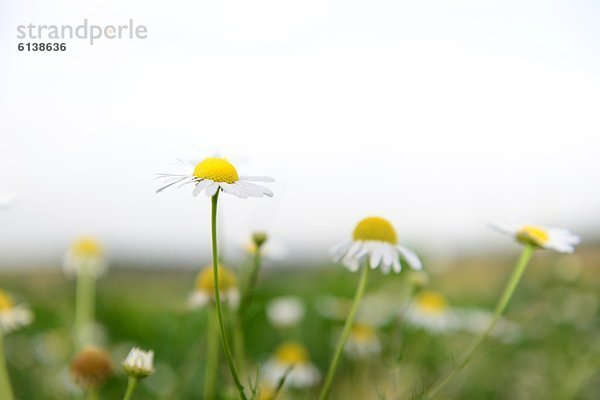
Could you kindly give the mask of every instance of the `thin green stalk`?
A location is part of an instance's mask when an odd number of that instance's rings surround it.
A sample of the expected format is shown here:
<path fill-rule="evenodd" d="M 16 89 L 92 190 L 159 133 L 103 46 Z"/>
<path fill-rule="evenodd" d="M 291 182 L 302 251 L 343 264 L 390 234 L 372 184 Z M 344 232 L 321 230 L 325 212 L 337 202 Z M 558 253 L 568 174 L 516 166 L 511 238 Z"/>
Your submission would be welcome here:
<path fill-rule="evenodd" d="M 6 358 L 4 348 L 4 334 L 0 330 L 0 399 L 11 400 L 14 398 L 11 385 L 6 362 Z"/>
<path fill-rule="evenodd" d="M 424 399 L 433 399 L 441 390 L 454 376 L 458 372 L 468 364 L 475 352 L 496 325 L 500 317 L 506 308 L 513 294 L 527 267 L 535 249 L 532 244 L 526 244 L 520 257 L 504 290 L 497 304 L 492 318 L 488 326 L 473 342 L 459 363 L 449 372 L 447 376 L 431 389 L 423 395 Z"/>
<path fill-rule="evenodd" d="M 207 319 L 207 333 L 205 373 L 204 377 L 203 398 L 206 400 L 213 400 L 215 397 L 215 392 L 217 376 L 217 372 L 219 364 L 219 329 L 216 312 L 212 304 L 208 306 Z"/>
<path fill-rule="evenodd" d="M 240 379 L 243 381 L 245 378 L 243 374 L 244 373 L 245 357 L 244 338 L 242 326 L 241 316 L 233 309 L 229 308 L 230 312 L 230 316 L 232 320 L 232 324 L 234 355 L 237 365 L 241 366 L 239 371 L 240 375 Z"/>
<path fill-rule="evenodd" d="M 77 275 L 75 322 L 76 347 L 78 350 L 92 342 L 92 335 L 93 331 L 92 326 L 94 317 L 95 301 L 95 276 L 84 264 Z"/>
<path fill-rule="evenodd" d="M 329 396 L 332 384 L 340 358 L 342 352 L 350 334 L 359 306 L 361 300 L 365 292 L 369 269 L 370 269 L 369 264 L 363 266 L 361 274 L 351 308 L 347 318 L 341 335 L 337 343 L 325 380 L 324 385 L 318 400 L 326 400 Z"/>
<path fill-rule="evenodd" d="M 261 246 L 257 245 L 254 253 L 253 262 L 249 277 L 246 285 L 245 286 L 241 304 L 240 309 L 240 314 L 243 315 L 248 308 L 251 302 L 255 292 L 257 284 L 261 263 Z"/>
<path fill-rule="evenodd" d="M 133 377 L 129 377 L 127 388 L 123 400 L 130 400 L 135 389 L 138 381 L 137 379 Z"/>
<path fill-rule="evenodd" d="M 212 254 L 213 256 L 213 269 L 215 292 L 215 304 L 217 312 L 221 341 L 226 359 L 233 379 L 242 400 L 247 400 L 244 390 L 244 388 L 240 381 L 239 376 L 233 357 L 226 333 L 219 290 L 218 273 L 218 262 L 217 227 L 217 208 L 219 191 L 218 190 L 212 198 L 211 223 Z"/>

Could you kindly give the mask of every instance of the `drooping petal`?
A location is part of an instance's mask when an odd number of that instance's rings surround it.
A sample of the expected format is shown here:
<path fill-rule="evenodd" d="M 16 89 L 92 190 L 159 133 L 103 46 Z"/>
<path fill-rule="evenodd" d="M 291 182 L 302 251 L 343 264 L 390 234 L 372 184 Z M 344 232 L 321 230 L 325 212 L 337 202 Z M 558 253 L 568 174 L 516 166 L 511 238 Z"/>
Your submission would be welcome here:
<path fill-rule="evenodd" d="M 212 182 L 206 187 L 205 192 L 206 196 L 211 197 L 215 195 L 219 189 L 220 188 L 219 184 L 215 182 Z"/>
<path fill-rule="evenodd" d="M 397 247 L 399 251 L 407 262 L 411 268 L 418 270 L 422 270 L 422 265 L 421 261 L 417 255 L 411 250 L 403 246 L 398 245 Z"/>
<path fill-rule="evenodd" d="M 184 177 L 182 178 L 176 179 L 176 180 L 172 182 L 167 184 L 168 185 L 163 186 L 156 190 L 156 192 L 157 194 L 170 187 L 186 179 L 186 177 Z"/>
<path fill-rule="evenodd" d="M 211 180 L 205 179 L 196 184 L 193 191 L 193 195 L 196 196 L 212 183 L 213 183 Z"/>

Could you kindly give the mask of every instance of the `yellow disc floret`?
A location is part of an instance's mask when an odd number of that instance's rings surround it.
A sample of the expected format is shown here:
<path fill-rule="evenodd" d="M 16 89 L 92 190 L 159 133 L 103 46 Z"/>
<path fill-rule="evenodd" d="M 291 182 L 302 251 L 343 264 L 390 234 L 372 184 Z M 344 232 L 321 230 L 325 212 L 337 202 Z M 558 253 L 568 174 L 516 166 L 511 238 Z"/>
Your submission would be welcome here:
<path fill-rule="evenodd" d="M 535 226 L 523 226 L 516 234 L 516 239 L 523 243 L 527 243 L 542 247 L 546 245 L 549 239 L 549 235 L 545 229 Z"/>
<path fill-rule="evenodd" d="M 12 309 L 14 305 L 11 299 L 4 291 L 0 290 L 0 312 L 7 311 L 11 310 Z"/>
<path fill-rule="evenodd" d="M 397 235 L 392 225 L 385 219 L 378 217 L 370 217 L 364 219 L 359 222 L 354 230 L 353 235 L 353 240 L 362 240 L 364 241 L 371 240 L 387 242 L 393 244 L 397 244 Z"/>
<path fill-rule="evenodd" d="M 351 331 L 352 337 L 355 341 L 362 342 L 369 342 L 375 338 L 375 330 L 371 326 L 364 324 L 357 323 L 353 326 Z"/>
<path fill-rule="evenodd" d="M 71 251 L 78 257 L 87 258 L 96 258 L 102 256 L 102 246 L 98 241 L 93 238 L 89 237 L 82 237 L 74 242 L 71 247 Z"/>
<path fill-rule="evenodd" d="M 199 179 L 208 179 L 217 182 L 233 183 L 239 180 L 238 174 L 236 168 L 231 163 L 224 159 L 220 158 L 207 158 L 196 165 L 193 175 Z"/>
<path fill-rule="evenodd" d="M 309 358 L 306 349 L 301 345 L 295 342 L 286 342 L 278 347 L 275 353 L 276 359 L 280 362 L 286 364 L 298 364 L 307 362 Z"/>
<path fill-rule="evenodd" d="M 425 312 L 435 314 L 443 312 L 447 307 L 447 303 L 445 298 L 440 294 L 436 292 L 432 291 L 424 291 L 419 294 L 416 300 L 419 308 Z"/>
<path fill-rule="evenodd" d="M 214 295 L 214 283 L 213 268 L 211 264 L 199 272 L 196 279 L 196 290 Z M 220 292 L 226 291 L 237 287 L 237 278 L 233 272 L 220 264 L 218 271 L 219 288 Z"/>

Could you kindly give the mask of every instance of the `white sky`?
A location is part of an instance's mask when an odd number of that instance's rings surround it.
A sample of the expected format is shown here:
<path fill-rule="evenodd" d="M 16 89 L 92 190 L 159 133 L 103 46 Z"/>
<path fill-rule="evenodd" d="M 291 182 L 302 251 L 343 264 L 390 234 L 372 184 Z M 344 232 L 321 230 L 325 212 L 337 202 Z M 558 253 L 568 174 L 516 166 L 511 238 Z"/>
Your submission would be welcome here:
<path fill-rule="evenodd" d="M 324 257 L 332 244 L 349 236 L 355 222 L 367 215 L 382 215 L 393 221 L 403 242 L 425 252 L 447 252 L 506 240 L 485 228 L 488 221 L 534 222 L 569 227 L 588 236 L 598 232 L 600 195 L 600 23 L 598 2 L 500 1 L 483 0 L 406 2 L 393 1 L 235 0 L 154 2 L 113 0 L 98 2 L 43 0 L 0 2 L 0 190 L 18 192 L 18 202 L 12 209 L 0 211 L 0 260 L 55 260 L 74 236 L 91 233 L 105 240 L 114 257 L 178 263 L 207 258 L 209 201 L 182 189 L 154 195 L 153 173 L 169 171 L 174 158 L 198 158 L 219 153 L 237 164 L 241 173 L 275 176 L 274 199 L 223 200 L 223 230 L 231 255 L 253 229 L 265 229 L 293 255 Z M 66 53 L 18 53 L 17 24 L 81 24 L 84 17 L 98 25 L 127 23 L 130 18 L 148 28 L 147 40 L 102 41 L 90 47 L 84 40 L 68 41 Z"/>

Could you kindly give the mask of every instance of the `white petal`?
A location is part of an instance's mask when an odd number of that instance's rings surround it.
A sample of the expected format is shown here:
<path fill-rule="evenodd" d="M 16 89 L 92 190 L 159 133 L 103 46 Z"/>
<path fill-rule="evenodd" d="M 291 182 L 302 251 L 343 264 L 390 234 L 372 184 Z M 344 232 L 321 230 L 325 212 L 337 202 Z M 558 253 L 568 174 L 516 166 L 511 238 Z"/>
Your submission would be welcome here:
<path fill-rule="evenodd" d="M 180 178 L 164 186 L 163 186 L 156 190 L 156 193 L 160 193 L 161 192 L 167 188 L 172 186 L 186 179 L 186 177 L 182 177 L 184 178 Z"/>
<path fill-rule="evenodd" d="M 512 235 L 514 236 L 517 232 L 519 228 L 515 226 L 506 224 L 498 223 L 489 223 L 488 226 L 493 229 L 499 232 L 507 234 Z"/>
<path fill-rule="evenodd" d="M 411 268 L 418 270 L 422 270 L 422 264 L 418 256 L 411 250 L 403 246 L 398 245 L 397 247 L 399 251 L 405 259 Z"/>
<path fill-rule="evenodd" d="M 370 267 L 373 269 L 377 268 L 380 264 L 383 257 L 383 253 L 384 249 L 380 246 L 376 246 L 372 251 L 369 259 Z"/>
<path fill-rule="evenodd" d="M 383 257 L 382 262 L 384 266 L 388 266 L 388 267 L 392 265 L 392 261 L 394 254 L 396 254 L 397 250 L 393 246 L 386 244 L 383 249 Z"/>
<path fill-rule="evenodd" d="M 261 197 L 263 194 L 269 197 L 273 197 L 273 192 L 269 189 L 265 187 L 251 183 L 242 181 L 237 181 L 236 183 L 248 191 L 248 195 L 257 197 Z"/>
<path fill-rule="evenodd" d="M 209 185 L 213 182 L 210 180 L 205 179 L 197 183 L 193 191 L 193 195 L 196 196 Z"/>
<path fill-rule="evenodd" d="M 218 183 L 214 182 L 211 182 L 207 187 L 205 191 L 206 196 L 211 197 L 216 194 L 220 187 Z"/>
<path fill-rule="evenodd" d="M 242 198 L 247 198 L 248 196 L 247 192 L 246 190 L 235 183 L 233 184 L 222 182 L 220 184 L 224 191 L 237 197 Z"/>
<path fill-rule="evenodd" d="M 399 273 L 401 272 L 401 264 L 398 253 L 395 253 L 392 259 L 393 268 L 394 272 Z"/>
<path fill-rule="evenodd" d="M 270 177 L 264 176 L 241 176 L 240 175 L 239 180 L 244 181 L 249 181 L 268 182 L 275 182 L 275 179 Z"/>

